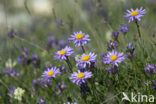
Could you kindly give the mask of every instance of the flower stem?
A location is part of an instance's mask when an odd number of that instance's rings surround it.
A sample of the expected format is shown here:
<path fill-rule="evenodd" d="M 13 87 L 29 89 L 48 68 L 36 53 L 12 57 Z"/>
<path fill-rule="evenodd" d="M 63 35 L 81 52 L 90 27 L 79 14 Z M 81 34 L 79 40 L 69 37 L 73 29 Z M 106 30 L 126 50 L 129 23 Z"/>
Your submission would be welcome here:
<path fill-rule="evenodd" d="M 144 55 L 144 50 L 145 52 L 144 47 L 144 45 L 143 47 L 144 43 L 145 42 L 143 42 L 140 30 L 140 27 L 137 20 L 135 18 L 135 24 L 136 22 L 137 29 L 139 36 L 139 44 L 141 49 L 142 49 Z"/>
<path fill-rule="evenodd" d="M 85 51 L 84 46 L 81 46 L 83 53 L 85 53 Z"/>
<path fill-rule="evenodd" d="M 70 70 L 70 72 L 73 72 L 72 67 L 72 66 L 68 57 L 68 56 L 65 57 L 67 58 L 66 62 Z"/>
<path fill-rule="evenodd" d="M 139 36 L 140 39 L 141 37 L 140 27 L 137 20 L 135 20 L 136 25 L 137 27 L 137 29 Z"/>

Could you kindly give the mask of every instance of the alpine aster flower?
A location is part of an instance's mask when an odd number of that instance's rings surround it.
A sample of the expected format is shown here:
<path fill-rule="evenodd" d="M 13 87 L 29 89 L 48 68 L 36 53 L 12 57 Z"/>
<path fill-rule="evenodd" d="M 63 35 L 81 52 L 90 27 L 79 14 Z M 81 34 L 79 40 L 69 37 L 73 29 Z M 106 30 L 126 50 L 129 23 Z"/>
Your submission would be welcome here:
<path fill-rule="evenodd" d="M 124 33 L 125 35 L 127 33 L 129 29 L 127 24 L 124 24 L 120 25 L 120 31 Z"/>
<path fill-rule="evenodd" d="M 54 78 L 56 74 L 59 74 L 60 73 L 60 69 L 55 67 L 51 67 L 53 68 L 48 68 L 47 70 L 43 72 L 42 76 L 44 77 L 42 78 L 46 78 L 49 79 L 53 77 Z"/>
<path fill-rule="evenodd" d="M 54 59 L 65 60 L 67 60 L 67 56 L 69 56 L 74 53 L 74 50 L 71 48 L 67 46 L 65 48 L 59 51 L 54 54 Z"/>
<path fill-rule="evenodd" d="M 134 20 L 136 20 L 140 21 L 142 16 L 146 13 L 146 10 L 141 7 L 140 9 L 136 8 L 135 10 L 131 8 L 130 10 L 127 10 L 127 12 L 124 16 L 124 17 L 129 19 L 129 23 L 130 22 Z"/>
<path fill-rule="evenodd" d="M 91 78 L 92 74 L 93 73 L 88 71 L 82 72 L 81 73 L 78 69 L 78 74 L 77 72 L 73 72 L 71 75 L 70 80 L 72 80 L 72 82 L 78 84 L 76 85 L 83 83 L 85 83 L 85 79 Z"/>
<path fill-rule="evenodd" d="M 83 45 L 88 43 L 88 41 L 90 41 L 89 37 L 91 37 L 87 34 L 81 32 L 81 31 L 79 32 L 74 32 L 74 34 L 72 35 L 70 35 L 69 40 L 74 42 L 75 46 L 83 46 Z"/>
<path fill-rule="evenodd" d="M 148 63 L 146 67 L 145 68 L 145 72 L 155 74 L 156 72 L 156 65 L 155 65 L 152 63 Z"/>
<path fill-rule="evenodd" d="M 108 47 L 107 50 L 109 51 L 113 51 L 111 50 L 117 49 L 117 45 L 115 41 L 110 40 L 106 45 Z"/>
<path fill-rule="evenodd" d="M 82 68 L 86 68 L 87 65 L 91 66 L 92 63 L 96 62 L 96 56 L 98 56 L 94 53 L 90 52 L 89 54 L 87 53 L 82 54 L 76 61 L 77 61 L 77 66 Z"/>
<path fill-rule="evenodd" d="M 112 64 L 118 66 L 118 63 L 121 63 L 125 58 L 125 57 L 123 53 L 118 53 L 117 51 L 113 50 L 112 52 L 108 52 L 103 58 L 103 63 L 108 64 Z"/>

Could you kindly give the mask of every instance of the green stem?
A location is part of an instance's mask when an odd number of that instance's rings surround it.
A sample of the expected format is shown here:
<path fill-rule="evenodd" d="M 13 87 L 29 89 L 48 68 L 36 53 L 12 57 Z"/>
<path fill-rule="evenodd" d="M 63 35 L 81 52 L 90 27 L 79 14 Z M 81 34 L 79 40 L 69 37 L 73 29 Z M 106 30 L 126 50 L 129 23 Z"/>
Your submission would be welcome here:
<path fill-rule="evenodd" d="M 81 46 L 83 53 L 85 53 L 85 51 L 84 46 Z"/>
<path fill-rule="evenodd" d="M 67 58 L 66 62 L 71 72 L 73 72 L 72 67 L 72 66 L 68 57 L 68 56 L 65 57 Z"/>

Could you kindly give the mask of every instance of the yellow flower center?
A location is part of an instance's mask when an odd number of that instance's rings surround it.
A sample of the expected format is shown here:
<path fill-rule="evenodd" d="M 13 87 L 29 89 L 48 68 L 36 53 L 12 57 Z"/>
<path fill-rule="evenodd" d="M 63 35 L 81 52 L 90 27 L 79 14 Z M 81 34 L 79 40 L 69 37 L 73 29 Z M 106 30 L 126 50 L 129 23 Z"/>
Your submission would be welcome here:
<path fill-rule="evenodd" d="M 117 55 L 113 54 L 114 55 L 111 55 L 110 59 L 114 61 L 115 60 L 117 59 Z"/>
<path fill-rule="evenodd" d="M 85 55 L 81 57 L 83 58 L 80 60 L 85 61 L 86 61 L 90 59 L 90 56 L 89 55 Z"/>
<path fill-rule="evenodd" d="M 81 33 L 77 33 L 79 34 L 76 34 L 75 38 L 76 36 L 76 39 L 80 39 L 84 37 L 85 36 Z"/>
<path fill-rule="evenodd" d="M 49 77 L 50 76 L 54 74 L 54 71 L 50 70 L 48 73 Z"/>
<path fill-rule="evenodd" d="M 82 72 L 80 72 L 79 74 L 78 72 L 77 78 L 82 78 L 86 75 Z"/>
<path fill-rule="evenodd" d="M 138 15 L 138 11 L 134 10 L 131 12 L 132 17 L 133 16 L 134 16 Z"/>
<path fill-rule="evenodd" d="M 61 55 L 65 54 L 67 52 L 65 50 L 61 50 L 61 52 L 60 50 L 58 54 Z"/>

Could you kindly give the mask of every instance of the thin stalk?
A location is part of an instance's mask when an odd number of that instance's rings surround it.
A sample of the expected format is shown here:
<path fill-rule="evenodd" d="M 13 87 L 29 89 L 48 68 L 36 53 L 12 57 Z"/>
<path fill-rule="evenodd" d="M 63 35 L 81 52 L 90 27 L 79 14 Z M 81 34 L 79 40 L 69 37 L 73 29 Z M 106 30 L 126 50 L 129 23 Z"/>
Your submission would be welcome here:
<path fill-rule="evenodd" d="M 135 23 L 137 27 L 137 29 L 139 36 L 139 44 L 141 49 L 142 49 L 144 55 L 144 45 L 143 47 L 144 44 L 142 38 L 141 32 L 140 31 L 140 27 L 137 20 L 135 18 Z"/>
<path fill-rule="evenodd" d="M 135 20 L 136 25 L 137 27 L 137 29 L 139 36 L 140 39 L 141 37 L 140 27 L 137 20 Z"/>
<path fill-rule="evenodd" d="M 85 53 L 85 51 L 84 46 L 81 46 L 83 53 Z"/>
<path fill-rule="evenodd" d="M 66 62 L 70 70 L 70 72 L 73 72 L 71 63 L 68 57 L 65 58 L 67 58 Z"/>

